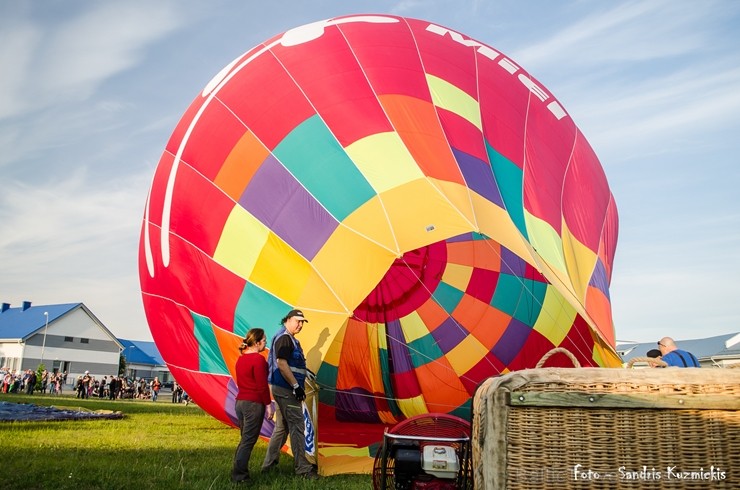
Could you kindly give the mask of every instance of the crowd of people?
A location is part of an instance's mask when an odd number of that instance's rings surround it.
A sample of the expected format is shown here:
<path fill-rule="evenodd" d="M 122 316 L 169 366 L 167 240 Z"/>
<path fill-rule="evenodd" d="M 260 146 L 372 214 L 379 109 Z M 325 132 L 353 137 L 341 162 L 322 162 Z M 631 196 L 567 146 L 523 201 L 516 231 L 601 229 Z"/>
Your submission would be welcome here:
<path fill-rule="evenodd" d="M 119 399 L 139 399 L 157 401 L 162 385 L 157 376 L 150 380 L 143 378 L 134 379 L 123 376 L 106 375 L 98 379 L 87 371 L 79 376 L 69 385 L 67 372 L 51 372 L 44 370 L 40 377 L 36 371 L 29 369 L 22 371 L 12 370 L 3 366 L 0 370 L 0 393 L 22 393 L 31 395 L 35 393 L 55 395 L 61 395 L 65 389 L 70 389 L 75 393 L 76 397 L 81 399 L 94 398 L 114 400 Z M 189 403 L 189 397 L 178 384 L 174 383 L 172 389 L 172 403 Z"/>
<path fill-rule="evenodd" d="M 123 376 L 105 376 L 101 379 L 97 379 L 87 371 L 82 375 L 78 376 L 74 385 L 77 398 L 106 398 L 110 400 L 121 399 L 151 399 L 157 401 L 153 394 L 154 383 L 157 378 L 149 382 L 145 378 L 134 379 Z"/>
<path fill-rule="evenodd" d="M 31 369 L 27 369 L 23 371 L 12 370 L 7 367 L 2 367 L 0 370 L 0 392 L 5 393 L 18 393 L 33 394 L 37 389 L 42 393 L 48 393 L 53 394 L 62 393 L 67 377 L 67 373 L 50 373 L 46 370 L 42 373 L 40 381 L 37 372 Z"/>

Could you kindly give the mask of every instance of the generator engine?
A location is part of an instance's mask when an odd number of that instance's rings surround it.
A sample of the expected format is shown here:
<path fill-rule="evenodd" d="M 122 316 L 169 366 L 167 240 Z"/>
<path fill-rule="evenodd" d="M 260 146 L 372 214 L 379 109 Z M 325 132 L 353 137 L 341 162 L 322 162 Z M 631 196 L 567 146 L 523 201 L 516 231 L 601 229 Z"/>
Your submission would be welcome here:
<path fill-rule="evenodd" d="M 460 468 L 459 460 L 456 451 L 452 446 L 431 443 L 420 445 L 398 444 L 392 451 L 395 461 L 395 489 L 400 490 L 451 490 L 455 489 Z"/>
<path fill-rule="evenodd" d="M 449 414 L 430 413 L 418 415 L 402 421 L 385 431 L 383 443 L 375 455 L 373 471 L 373 490 L 473 490 L 470 432 L 470 425 L 468 421 Z"/>

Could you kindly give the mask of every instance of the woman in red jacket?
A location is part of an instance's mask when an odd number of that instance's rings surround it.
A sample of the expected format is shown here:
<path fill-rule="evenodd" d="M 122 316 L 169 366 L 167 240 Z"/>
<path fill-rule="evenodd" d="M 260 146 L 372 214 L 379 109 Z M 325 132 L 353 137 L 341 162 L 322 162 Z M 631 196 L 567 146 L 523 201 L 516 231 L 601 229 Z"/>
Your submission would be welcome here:
<path fill-rule="evenodd" d="M 260 354 L 266 347 L 266 338 L 264 330 L 259 328 L 253 328 L 248 331 L 246 336 L 239 348 L 241 354 L 236 363 L 236 378 L 238 389 L 235 408 L 239 426 L 241 430 L 241 439 L 235 453 L 231 479 L 235 483 L 243 483 L 249 480 L 248 465 L 252 450 L 259 436 L 261 427 L 266 413 L 270 419 L 274 412 L 271 402 L 269 387 L 267 382 L 268 366 L 265 358 Z"/>

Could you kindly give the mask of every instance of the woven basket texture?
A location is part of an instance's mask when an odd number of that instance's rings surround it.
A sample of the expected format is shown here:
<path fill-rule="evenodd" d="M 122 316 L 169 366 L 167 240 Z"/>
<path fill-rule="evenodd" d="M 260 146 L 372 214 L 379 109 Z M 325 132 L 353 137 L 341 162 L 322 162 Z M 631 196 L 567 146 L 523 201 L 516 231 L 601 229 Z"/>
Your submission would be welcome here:
<path fill-rule="evenodd" d="M 475 487 L 486 490 L 513 489 L 740 489 L 740 369 L 678 369 L 539 368 L 521 371 L 486 380 L 479 387 L 473 399 L 472 447 Z"/>

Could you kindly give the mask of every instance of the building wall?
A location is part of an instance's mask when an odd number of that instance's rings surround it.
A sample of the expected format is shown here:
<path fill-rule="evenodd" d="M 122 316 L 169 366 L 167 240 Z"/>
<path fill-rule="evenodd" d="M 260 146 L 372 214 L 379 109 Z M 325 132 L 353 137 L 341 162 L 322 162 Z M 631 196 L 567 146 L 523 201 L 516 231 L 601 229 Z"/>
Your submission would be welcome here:
<path fill-rule="evenodd" d="M 156 366 L 134 363 L 127 364 L 126 371 L 126 376 L 134 378 L 149 378 L 158 377 L 161 382 L 164 383 L 171 381 L 172 377 L 166 366 Z"/>
<path fill-rule="evenodd" d="M 44 339 L 44 328 L 26 340 L 21 369 L 36 369 L 41 362 L 42 350 L 45 367 L 51 371 L 55 361 L 68 368 L 68 383 L 86 371 L 97 378 L 104 376 L 117 375 L 118 371 L 120 351 L 119 345 L 114 338 L 80 307 L 50 323 Z"/>
<path fill-rule="evenodd" d="M 23 356 L 24 345 L 17 342 L 8 342 L 4 343 L 0 343 L 0 367 L 7 367 L 13 370 L 17 370 L 21 368 L 21 364 L 20 362 Z"/>

